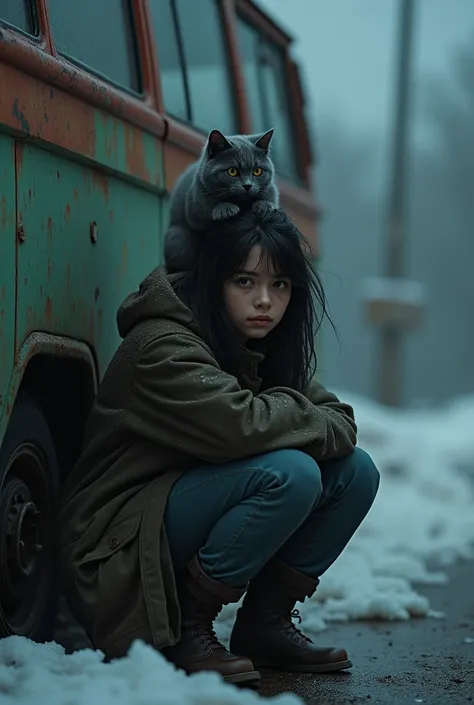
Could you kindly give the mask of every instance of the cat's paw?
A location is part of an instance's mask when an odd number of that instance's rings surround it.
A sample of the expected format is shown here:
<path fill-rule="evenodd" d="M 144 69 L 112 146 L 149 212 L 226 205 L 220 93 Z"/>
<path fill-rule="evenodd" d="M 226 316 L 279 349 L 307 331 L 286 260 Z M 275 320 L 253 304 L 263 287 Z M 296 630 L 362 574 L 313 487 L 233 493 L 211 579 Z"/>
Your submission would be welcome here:
<path fill-rule="evenodd" d="M 266 215 L 270 212 L 277 210 L 277 208 L 273 202 L 260 200 L 255 202 L 252 207 L 252 210 L 255 215 L 261 217 Z"/>
<path fill-rule="evenodd" d="M 240 211 L 239 206 L 229 203 L 220 203 L 213 209 L 212 216 L 213 221 L 224 221 L 236 216 Z"/>

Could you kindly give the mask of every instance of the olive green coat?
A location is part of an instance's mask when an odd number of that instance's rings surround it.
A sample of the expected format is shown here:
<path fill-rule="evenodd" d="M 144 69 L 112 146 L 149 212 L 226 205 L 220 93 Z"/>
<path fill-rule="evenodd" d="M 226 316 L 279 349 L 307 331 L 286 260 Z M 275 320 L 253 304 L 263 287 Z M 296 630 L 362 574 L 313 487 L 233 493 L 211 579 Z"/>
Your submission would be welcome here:
<path fill-rule="evenodd" d="M 76 606 L 93 643 L 111 658 L 124 655 L 135 638 L 140 638 L 159 649 L 178 641 L 180 629 L 180 617 L 172 565 L 163 525 L 165 505 L 172 484 L 183 472 L 190 471 L 198 463 L 225 463 L 235 459 L 284 448 L 302 449 L 318 461 L 350 453 L 356 442 L 356 428 L 351 407 L 342 403 L 320 385 L 313 382 L 305 395 L 287 388 L 275 388 L 259 394 L 258 364 L 264 357 L 256 352 L 245 351 L 246 373 L 240 381 L 220 369 L 209 347 L 201 339 L 190 312 L 171 287 L 177 275 L 168 277 L 162 268 L 156 268 L 143 282 L 139 290 L 126 298 L 118 313 L 118 325 L 123 341 L 104 376 L 87 425 L 82 454 L 64 486 L 60 517 L 61 564 L 65 593 Z"/>

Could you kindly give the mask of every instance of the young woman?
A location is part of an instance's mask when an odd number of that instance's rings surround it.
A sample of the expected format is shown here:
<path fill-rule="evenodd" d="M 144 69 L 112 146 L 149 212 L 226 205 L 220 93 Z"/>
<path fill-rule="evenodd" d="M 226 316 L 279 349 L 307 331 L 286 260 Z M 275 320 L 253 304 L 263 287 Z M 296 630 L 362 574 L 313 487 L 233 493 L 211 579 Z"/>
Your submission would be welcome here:
<path fill-rule="evenodd" d="M 356 446 L 356 428 L 352 409 L 311 379 L 315 368 L 314 337 L 324 311 L 324 294 L 297 229 L 282 211 L 262 209 L 238 217 L 205 235 L 193 272 L 173 275 L 157 267 L 125 301 L 118 312 L 118 325 L 123 341 L 104 376 L 88 422 L 82 454 L 65 487 L 61 515 L 61 539 L 64 588 L 72 609 L 85 627 L 94 645 L 111 658 L 124 655 L 137 637 L 151 644 L 187 673 L 214 669 L 231 683 L 258 680 L 258 667 L 310 672 L 336 671 L 352 666 L 344 648 L 318 647 L 293 625 L 295 603 L 313 595 L 321 575 L 336 560 L 364 518 L 377 494 L 379 475 L 370 457 Z M 223 604 L 239 601 L 245 593 L 227 651 L 217 640 L 212 625 Z"/>

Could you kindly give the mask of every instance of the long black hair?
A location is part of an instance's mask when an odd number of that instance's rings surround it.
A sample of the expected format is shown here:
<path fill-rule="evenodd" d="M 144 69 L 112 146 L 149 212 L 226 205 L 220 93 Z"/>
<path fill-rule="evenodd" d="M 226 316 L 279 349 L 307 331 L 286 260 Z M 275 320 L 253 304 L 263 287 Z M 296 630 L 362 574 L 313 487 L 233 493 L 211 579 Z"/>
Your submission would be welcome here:
<path fill-rule="evenodd" d="M 224 298 L 224 284 L 236 273 L 241 270 L 254 246 L 260 245 L 262 253 L 275 272 L 291 281 L 292 289 L 288 307 L 280 323 L 262 340 L 248 342 L 248 348 L 260 349 L 266 356 L 259 368 L 264 390 L 274 386 L 285 386 L 303 392 L 316 369 L 315 337 L 324 317 L 328 316 L 323 286 L 319 276 L 311 261 L 311 248 L 288 216 L 282 210 L 260 207 L 213 227 L 199 238 L 194 269 L 183 278 L 176 292 L 194 312 L 202 335 L 211 348 L 222 369 L 240 378 L 242 358 L 239 334 L 228 315 Z"/>

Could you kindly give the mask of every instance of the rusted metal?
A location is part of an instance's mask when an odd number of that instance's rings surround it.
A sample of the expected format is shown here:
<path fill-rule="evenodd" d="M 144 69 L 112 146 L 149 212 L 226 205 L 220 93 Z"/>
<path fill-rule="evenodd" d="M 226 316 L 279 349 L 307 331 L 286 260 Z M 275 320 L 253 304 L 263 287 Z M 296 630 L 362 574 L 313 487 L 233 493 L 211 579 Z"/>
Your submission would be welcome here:
<path fill-rule="evenodd" d="M 150 175 L 146 163 L 146 157 L 144 141 L 144 133 L 137 130 L 125 123 L 124 128 L 125 161 L 128 172 L 134 174 L 146 182 L 150 182 Z"/>
<path fill-rule="evenodd" d="M 151 14 L 149 4 L 149 0 L 142 0 L 141 5 L 141 18 L 144 24 L 144 30 L 142 35 L 147 45 L 151 64 L 150 65 L 154 87 L 154 92 L 157 110 L 161 115 L 166 116 L 166 109 L 164 104 L 162 88 L 160 78 L 160 70 L 158 53 L 152 28 Z M 166 138 L 168 127 L 168 123 L 165 117 L 165 131 L 164 138 Z"/>
<path fill-rule="evenodd" d="M 27 337 L 17 351 L 11 371 L 11 375 L 4 396 L 5 401 L 2 415 L 0 407 L 0 439 L 3 438 L 23 376 L 30 360 L 37 355 L 46 355 L 62 359 L 73 359 L 86 364 L 91 376 L 94 391 L 98 390 L 98 376 L 97 365 L 90 347 L 86 344 L 78 340 L 74 340 L 69 338 L 36 331 Z"/>
<path fill-rule="evenodd" d="M 73 96 L 87 114 L 94 107 L 101 108 L 111 115 L 126 120 L 138 128 L 143 129 L 159 138 L 163 138 L 165 131 L 165 121 L 153 106 L 153 96 L 147 96 L 147 100 L 142 100 L 116 88 L 105 81 L 88 73 L 83 69 L 73 64 L 63 57 L 55 56 L 48 53 L 46 44 L 35 42 L 9 28 L 1 27 L 2 38 L 0 45 L 0 61 L 17 69 L 17 74 L 37 79 L 45 84 L 45 88 L 50 87 Z M 2 99 L 9 83 L 5 80 L 0 82 Z M 13 83 L 10 87 L 9 96 L 16 87 Z M 21 89 L 16 89 L 16 95 L 24 94 Z M 14 78 L 15 74 L 9 74 L 9 82 Z M 63 111 L 63 122 L 67 123 L 67 119 Z M 2 75 L 7 67 L 2 68 Z M 44 118 L 44 111 L 40 114 Z M 29 96 L 27 91 L 24 95 Z"/>
<path fill-rule="evenodd" d="M 161 195 L 152 189 L 139 188 L 116 175 L 106 175 L 94 166 L 80 163 L 41 148 L 38 143 L 27 142 L 22 145 L 22 169 L 18 177 L 18 220 L 23 223 L 28 237 L 17 253 L 18 279 L 16 346 L 36 329 L 88 342 L 96 352 L 101 372 L 105 369 L 119 342 L 115 319 L 117 309 L 123 299 L 160 259 L 160 225 L 163 221 L 163 205 Z M 144 244 L 143 249 L 138 246 L 138 233 Z"/>
<path fill-rule="evenodd" d="M 0 122 L 15 130 L 20 134 L 49 142 L 56 148 L 64 149 L 95 161 L 105 168 L 121 171 L 126 175 L 144 181 L 157 188 L 162 188 L 162 141 L 136 127 L 100 111 L 61 91 L 56 90 L 9 66 L 3 66 L 0 75 Z M 17 167 L 21 170 L 21 153 Z M 25 133 L 26 125 L 29 131 Z"/>
<path fill-rule="evenodd" d="M 17 237 L 19 242 L 22 243 L 24 242 L 26 238 L 24 226 L 20 221 L 17 226 Z"/>
<path fill-rule="evenodd" d="M 47 7 L 47 0 L 36 0 L 36 6 L 39 31 L 39 43 L 42 48 L 50 54 L 52 49 L 51 42 L 51 34 L 49 18 Z"/>
<path fill-rule="evenodd" d="M 163 114 L 161 96 L 161 89 L 157 67 L 154 60 L 153 40 L 150 22 L 150 15 L 147 0 L 132 0 L 132 5 L 134 17 L 134 22 L 140 59 L 140 68 L 145 98 L 146 102 L 159 113 Z"/>

